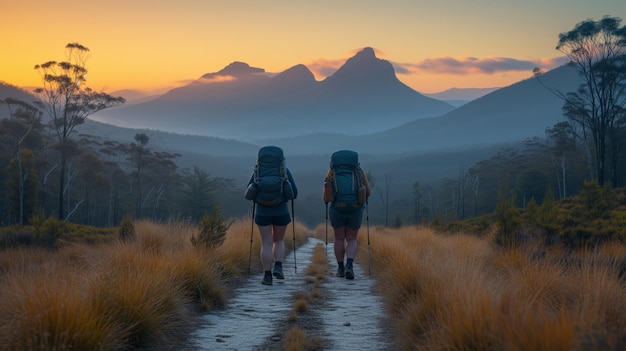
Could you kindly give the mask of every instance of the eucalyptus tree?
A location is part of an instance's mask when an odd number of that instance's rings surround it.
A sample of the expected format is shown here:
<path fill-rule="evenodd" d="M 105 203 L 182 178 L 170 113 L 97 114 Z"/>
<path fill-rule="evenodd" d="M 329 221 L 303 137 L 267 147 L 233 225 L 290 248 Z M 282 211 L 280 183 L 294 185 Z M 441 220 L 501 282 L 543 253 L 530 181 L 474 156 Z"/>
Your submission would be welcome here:
<path fill-rule="evenodd" d="M 173 198 L 168 201 L 162 201 L 169 196 L 173 196 L 173 190 L 179 186 L 180 182 L 180 175 L 177 171 L 177 166 L 173 159 L 182 156 L 179 154 L 153 150 L 147 146 L 150 137 L 143 133 L 137 133 L 134 138 L 136 143 L 132 142 L 124 151 L 127 155 L 127 159 L 131 165 L 131 175 L 134 180 L 133 184 L 134 206 L 135 218 L 140 218 L 146 215 L 143 208 L 150 208 L 151 212 L 150 216 L 154 219 L 158 219 L 159 215 L 159 211 L 163 203 L 171 210 L 176 202 Z"/>
<path fill-rule="evenodd" d="M 594 168 L 594 176 L 602 186 L 609 174 L 613 181 L 617 180 L 617 161 L 623 149 L 620 139 L 626 120 L 626 27 L 620 26 L 621 18 L 605 16 L 599 21 L 588 19 L 577 24 L 572 30 L 559 34 L 559 40 L 556 48 L 568 57 L 571 65 L 575 67 L 583 82 L 575 92 L 555 92 L 564 100 L 563 111 L 570 123 L 580 127 L 580 135 L 586 142 L 588 154 Z M 610 170 L 606 160 L 613 161 Z M 540 70 L 535 70 L 536 75 L 541 74 Z"/>
<path fill-rule="evenodd" d="M 64 220 L 64 193 L 69 189 L 65 189 L 68 155 L 68 143 L 72 138 L 72 134 L 77 126 L 83 124 L 88 117 L 97 112 L 115 105 L 121 104 L 126 101 L 121 97 L 115 97 L 103 92 L 96 92 L 85 86 L 88 70 L 86 65 L 89 55 L 89 49 L 78 43 L 68 43 L 66 47 L 66 61 L 50 61 L 37 65 L 33 68 L 41 75 L 42 87 L 35 89 L 39 104 L 48 115 L 51 126 L 55 134 L 60 154 L 58 202 L 58 218 Z"/>
<path fill-rule="evenodd" d="M 210 177 L 208 172 L 194 165 L 192 170 L 188 169 L 183 170 L 182 175 L 182 188 L 179 193 L 180 209 L 183 215 L 191 217 L 192 220 L 197 221 L 211 208 L 216 204 L 215 194 L 217 185 L 215 180 Z"/>

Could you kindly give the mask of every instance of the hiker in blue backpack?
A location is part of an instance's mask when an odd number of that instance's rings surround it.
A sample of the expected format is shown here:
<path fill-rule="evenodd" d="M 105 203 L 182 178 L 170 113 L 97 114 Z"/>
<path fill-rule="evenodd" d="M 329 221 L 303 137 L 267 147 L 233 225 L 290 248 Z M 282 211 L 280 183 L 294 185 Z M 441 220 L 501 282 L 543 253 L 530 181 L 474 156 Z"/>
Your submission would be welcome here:
<path fill-rule="evenodd" d="M 339 150 L 332 154 L 329 169 L 324 180 L 323 199 L 325 203 L 334 233 L 334 252 L 338 266 L 336 276 L 348 279 L 354 279 L 353 262 L 357 252 L 357 235 L 361 226 L 364 207 L 370 194 L 370 187 L 364 170 L 358 160 L 358 154 L 350 150 Z M 344 266 L 344 256 L 347 260 Z M 330 202 L 330 209 L 327 207 Z"/>
<path fill-rule="evenodd" d="M 258 227 L 260 233 L 262 245 L 260 254 L 264 273 L 262 284 L 272 285 L 273 281 L 272 275 L 278 279 L 284 279 L 282 264 L 285 253 L 284 237 L 288 225 L 292 220 L 289 212 L 288 201 L 296 198 L 298 192 L 295 182 L 291 173 L 285 165 L 285 159 L 281 148 L 274 146 L 266 146 L 260 148 L 254 171 L 249 180 L 245 198 L 254 201 L 253 207 L 254 221 Z"/>

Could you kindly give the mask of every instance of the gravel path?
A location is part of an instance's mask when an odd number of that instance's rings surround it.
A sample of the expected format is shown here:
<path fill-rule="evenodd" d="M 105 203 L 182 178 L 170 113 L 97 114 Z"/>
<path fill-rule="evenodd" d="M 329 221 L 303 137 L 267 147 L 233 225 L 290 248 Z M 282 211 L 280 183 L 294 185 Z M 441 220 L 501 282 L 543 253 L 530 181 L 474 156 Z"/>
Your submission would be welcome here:
<path fill-rule="evenodd" d="M 304 271 L 311 262 L 311 256 L 316 245 L 325 243 L 319 239 L 311 238 L 296 251 L 297 269 L 294 268 L 293 255 L 289 254 L 283 263 L 285 278 L 282 282 L 275 279 L 272 286 L 261 285 L 262 274 L 250 276 L 237 290 L 235 296 L 224 310 L 208 313 L 202 317 L 203 323 L 191 336 L 191 350 L 280 350 L 282 345 L 282 333 L 289 314 L 293 307 L 292 292 L 306 290 Z M 385 313 L 381 298 L 372 291 L 374 280 L 367 275 L 367 268 L 355 264 L 355 280 L 334 277 L 335 264 L 332 245 L 330 242 L 326 250 L 330 267 L 323 285 L 324 302 L 313 305 L 309 312 L 319 324 L 307 332 L 311 336 L 321 336 L 326 350 L 394 350 L 385 323 Z"/>

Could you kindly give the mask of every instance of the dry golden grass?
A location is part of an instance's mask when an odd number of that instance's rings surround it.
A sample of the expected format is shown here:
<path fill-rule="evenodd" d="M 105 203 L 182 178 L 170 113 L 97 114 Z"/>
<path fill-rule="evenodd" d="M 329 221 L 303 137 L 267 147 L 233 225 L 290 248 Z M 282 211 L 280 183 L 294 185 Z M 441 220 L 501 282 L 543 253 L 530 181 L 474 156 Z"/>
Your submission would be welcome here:
<path fill-rule="evenodd" d="M 134 222 L 136 236 L 134 240 L 125 242 L 117 241 L 95 245 L 68 244 L 55 252 L 36 249 L 4 250 L 0 256 L 0 344 L 8 349 L 31 350 L 107 350 L 140 349 L 167 350 L 179 345 L 193 327 L 194 318 L 199 310 L 210 310 L 224 305 L 227 301 L 226 280 L 247 272 L 251 221 L 239 220 L 229 229 L 224 246 L 214 250 L 200 250 L 191 244 L 191 237 L 198 231 L 197 227 L 188 223 L 174 223 L 160 224 L 148 221 Z M 296 224 L 296 243 L 305 242 L 308 233 L 305 228 Z M 253 242 L 258 245 L 252 257 L 256 267 L 260 267 L 258 229 Z M 294 246 L 286 240 L 290 249 Z"/>
<path fill-rule="evenodd" d="M 295 301 L 293 305 L 293 310 L 297 313 L 304 313 L 308 311 L 309 310 L 309 306 L 307 300 L 305 299 L 299 299 Z"/>
<path fill-rule="evenodd" d="M 297 327 L 293 327 L 295 328 L 290 329 L 285 336 L 284 345 L 284 351 L 307 351 L 307 333 L 303 330 Z"/>
<path fill-rule="evenodd" d="M 407 227 L 398 229 L 372 228 L 370 232 L 370 263 L 397 333 L 398 347 L 403 350 L 547 350 L 618 349 L 626 339 L 626 283 L 619 275 L 624 266 L 626 250 L 623 245 L 609 244 L 594 250 L 585 250 L 572 253 L 559 249 L 545 249 L 534 244 L 513 249 L 499 249 L 488 240 L 464 235 L 442 236 L 426 228 Z M 367 257 L 367 237 L 359 234 L 359 258 Z"/>
<path fill-rule="evenodd" d="M 98 309 L 97 301 L 93 301 L 89 295 L 85 293 L 87 282 L 82 274 L 78 274 L 68 266 L 50 260 L 46 265 L 41 265 L 39 269 L 19 272 L 12 272 L 3 283 L 0 293 L 0 343 L 5 350 L 66 350 L 70 348 L 80 350 L 118 350 L 123 348 L 124 342 L 128 335 L 122 323 L 103 316 Z"/>
<path fill-rule="evenodd" d="M 10 249 L 2 250 L 2 254 L 0 254 L 0 280 L 6 274 L 15 271 L 29 270 L 33 267 L 37 267 L 48 262 L 55 257 L 54 253 L 48 250 L 37 248 L 28 249 L 22 248 L 15 249 Z"/>

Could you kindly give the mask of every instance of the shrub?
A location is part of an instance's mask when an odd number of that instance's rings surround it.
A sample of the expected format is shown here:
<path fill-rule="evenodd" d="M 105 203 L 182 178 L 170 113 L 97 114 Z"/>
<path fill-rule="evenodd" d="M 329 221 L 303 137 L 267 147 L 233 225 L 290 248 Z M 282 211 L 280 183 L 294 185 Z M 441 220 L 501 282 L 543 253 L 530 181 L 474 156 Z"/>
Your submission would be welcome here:
<path fill-rule="evenodd" d="M 122 220 L 122 221 L 119 228 L 118 234 L 121 241 L 132 241 L 136 238 L 136 234 L 135 230 L 134 225 L 130 216 L 131 215 L 126 215 Z"/>
<path fill-rule="evenodd" d="M 515 206 L 515 199 L 508 199 L 502 194 L 500 194 L 500 198 L 497 203 L 494 212 L 495 221 L 498 227 L 498 231 L 496 235 L 496 242 L 503 246 L 511 246 L 515 244 L 516 240 L 515 236 L 521 227 L 521 216 L 518 209 Z"/>
<path fill-rule="evenodd" d="M 64 232 L 64 222 L 59 220 L 54 217 L 48 217 L 44 222 L 35 224 L 35 233 L 34 244 L 49 248 L 55 248 L 58 240 Z"/>
<path fill-rule="evenodd" d="M 213 208 L 213 213 L 209 214 L 205 212 L 199 224 L 199 234 L 192 236 L 191 241 L 194 246 L 199 247 L 209 248 L 209 249 L 218 247 L 222 245 L 225 239 L 226 234 L 232 223 L 226 223 L 221 213 L 219 205 L 215 205 Z"/>

